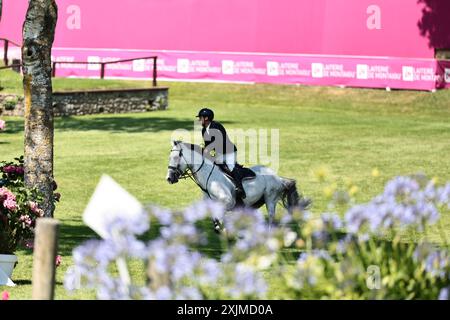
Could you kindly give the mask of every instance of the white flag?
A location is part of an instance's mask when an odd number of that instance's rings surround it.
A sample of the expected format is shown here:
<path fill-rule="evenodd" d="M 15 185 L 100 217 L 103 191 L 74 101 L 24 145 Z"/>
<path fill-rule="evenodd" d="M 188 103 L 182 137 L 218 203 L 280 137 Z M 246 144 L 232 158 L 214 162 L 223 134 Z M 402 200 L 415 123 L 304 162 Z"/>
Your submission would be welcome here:
<path fill-rule="evenodd" d="M 107 225 L 116 217 L 128 218 L 138 218 L 144 212 L 144 208 L 141 203 L 124 189 L 109 176 L 103 175 L 83 214 L 83 219 L 84 223 L 94 230 L 103 238 L 108 238 Z"/>

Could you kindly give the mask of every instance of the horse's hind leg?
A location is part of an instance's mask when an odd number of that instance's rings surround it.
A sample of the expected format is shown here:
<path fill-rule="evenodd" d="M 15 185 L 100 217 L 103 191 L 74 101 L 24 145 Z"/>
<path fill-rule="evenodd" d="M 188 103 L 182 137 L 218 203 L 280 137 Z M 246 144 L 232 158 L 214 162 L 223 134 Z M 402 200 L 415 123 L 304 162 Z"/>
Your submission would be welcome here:
<path fill-rule="evenodd" d="M 269 230 L 270 230 L 273 224 L 276 208 L 277 201 L 271 197 L 266 197 L 265 201 L 266 203 L 266 207 L 268 212 L 269 218 Z"/>

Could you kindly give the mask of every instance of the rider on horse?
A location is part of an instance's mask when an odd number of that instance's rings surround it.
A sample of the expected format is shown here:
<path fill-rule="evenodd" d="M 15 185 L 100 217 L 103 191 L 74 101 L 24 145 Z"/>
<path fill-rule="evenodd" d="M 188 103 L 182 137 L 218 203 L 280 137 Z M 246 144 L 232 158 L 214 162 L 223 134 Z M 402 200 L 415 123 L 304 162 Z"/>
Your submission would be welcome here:
<path fill-rule="evenodd" d="M 204 154 L 216 157 L 215 158 L 215 162 L 223 167 L 226 167 L 233 178 L 236 186 L 236 196 L 245 199 L 246 195 L 242 185 L 242 176 L 236 165 L 237 159 L 237 148 L 230 140 L 223 125 L 216 121 L 213 121 L 214 117 L 214 112 L 210 109 L 204 108 L 199 111 L 197 116 L 201 122 L 202 126 L 202 135 L 204 142 Z"/>

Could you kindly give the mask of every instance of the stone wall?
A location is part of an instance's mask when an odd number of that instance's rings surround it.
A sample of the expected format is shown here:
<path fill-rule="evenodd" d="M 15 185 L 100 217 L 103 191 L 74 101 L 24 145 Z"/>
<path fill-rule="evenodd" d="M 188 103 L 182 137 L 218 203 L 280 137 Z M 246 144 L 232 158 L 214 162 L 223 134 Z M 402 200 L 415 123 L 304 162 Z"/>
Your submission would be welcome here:
<path fill-rule="evenodd" d="M 76 91 L 70 92 L 53 92 L 53 98 L 54 116 L 60 116 L 80 115 L 106 113 L 125 113 L 144 112 L 156 110 L 165 110 L 168 106 L 168 88 L 164 87 L 153 87 L 155 88 L 135 89 L 99 90 Z M 23 97 L 11 95 L 0 95 L 0 107 L 2 110 L 0 113 L 6 116 L 23 116 L 24 112 L 23 101 Z M 16 106 L 12 108 L 15 101 Z"/>

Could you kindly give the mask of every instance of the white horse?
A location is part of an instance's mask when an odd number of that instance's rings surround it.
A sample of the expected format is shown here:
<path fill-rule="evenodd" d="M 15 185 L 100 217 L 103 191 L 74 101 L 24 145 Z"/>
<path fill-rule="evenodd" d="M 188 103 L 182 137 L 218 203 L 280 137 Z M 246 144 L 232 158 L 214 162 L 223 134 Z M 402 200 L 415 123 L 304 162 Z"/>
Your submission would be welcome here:
<path fill-rule="evenodd" d="M 203 156 L 201 147 L 197 145 L 186 143 L 179 141 L 173 141 L 169 159 L 168 173 L 166 179 L 171 184 L 177 183 L 180 177 L 186 176 L 190 176 L 203 191 L 205 196 L 224 204 L 227 211 L 230 211 L 240 204 L 246 207 L 258 208 L 265 204 L 269 215 L 269 225 L 272 225 L 275 213 L 277 203 L 282 200 L 284 207 L 290 212 L 296 208 L 303 210 L 307 208 L 311 202 L 298 194 L 295 180 L 277 176 L 274 171 L 269 168 L 262 166 L 256 166 L 249 168 L 257 175 L 253 178 L 249 179 L 244 179 L 242 183 L 246 193 L 246 198 L 238 202 L 236 198 L 235 190 L 235 186 L 232 181 L 211 158 Z"/>

